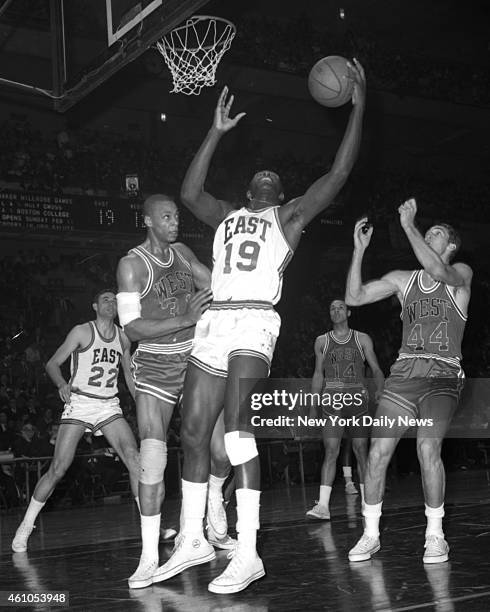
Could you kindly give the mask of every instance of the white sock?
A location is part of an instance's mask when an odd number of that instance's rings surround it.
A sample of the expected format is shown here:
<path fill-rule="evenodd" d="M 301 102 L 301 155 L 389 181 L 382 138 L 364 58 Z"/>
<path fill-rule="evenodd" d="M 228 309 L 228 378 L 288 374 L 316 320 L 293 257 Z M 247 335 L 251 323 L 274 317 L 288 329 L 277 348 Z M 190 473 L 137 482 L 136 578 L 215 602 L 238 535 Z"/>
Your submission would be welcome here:
<path fill-rule="evenodd" d="M 196 537 L 204 537 L 203 530 L 203 521 L 205 512 L 208 484 L 207 482 L 203 483 L 195 483 L 182 479 L 182 511 L 184 522 L 182 533 Z"/>
<path fill-rule="evenodd" d="M 260 526 L 259 518 L 260 498 L 261 491 L 243 488 L 236 490 L 237 508 L 237 523 L 236 528 L 238 536 L 238 541 L 243 549 L 252 556 L 256 556 L 256 545 L 257 531 Z"/>
<path fill-rule="evenodd" d="M 444 502 L 440 507 L 436 508 L 431 507 L 425 504 L 425 514 L 427 518 L 426 537 L 430 535 L 435 535 L 439 537 L 444 537 L 442 526 L 442 519 L 444 516 Z"/>
<path fill-rule="evenodd" d="M 365 519 L 364 534 L 370 537 L 375 538 L 379 538 L 379 524 L 381 515 L 382 505 L 383 502 L 376 504 L 370 504 L 364 503 L 362 513 Z"/>
<path fill-rule="evenodd" d="M 364 491 L 364 485 L 363 483 L 359 483 L 360 490 L 361 496 L 361 502 L 363 503 L 365 502 Z"/>
<path fill-rule="evenodd" d="M 352 467 L 350 466 L 343 466 L 342 468 L 343 474 L 345 481 L 346 485 L 348 482 L 352 482 Z"/>
<path fill-rule="evenodd" d="M 159 557 L 158 548 L 160 533 L 161 514 L 150 516 L 140 515 L 141 523 L 142 547 L 141 557 L 151 561 L 156 560 L 157 562 Z"/>
<path fill-rule="evenodd" d="M 216 500 L 219 502 L 223 502 L 222 488 L 227 477 L 218 477 L 210 474 L 208 482 L 208 497 Z"/>
<path fill-rule="evenodd" d="M 141 515 L 141 509 L 140 505 L 139 498 L 137 495 L 135 498 L 135 502 L 137 506 L 139 512 Z"/>
<path fill-rule="evenodd" d="M 330 495 L 331 495 L 332 487 L 330 486 L 324 485 L 320 485 L 319 502 L 320 505 L 324 506 L 328 509 L 329 505 Z"/>
<path fill-rule="evenodd" d="M 46 502 L 39 502 L 32 496 L 24 517 L 24 523 L 29 525 L 33 525 L 38 515 L 44 506 Z"/>

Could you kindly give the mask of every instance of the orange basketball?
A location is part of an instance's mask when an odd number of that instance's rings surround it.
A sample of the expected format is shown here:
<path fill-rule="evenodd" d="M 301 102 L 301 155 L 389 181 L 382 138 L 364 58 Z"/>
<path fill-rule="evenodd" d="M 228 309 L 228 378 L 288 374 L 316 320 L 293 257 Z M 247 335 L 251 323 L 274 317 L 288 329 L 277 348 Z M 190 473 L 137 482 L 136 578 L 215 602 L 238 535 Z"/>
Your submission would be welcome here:
<path fill-rule="evenodd" d="M 337 107 L 343 105 L 351 99 L 353 88 L 353 81 L 350 77 L 350 72 L 345 58 L 341 56 L 328 56 L 319 60 L 311 69 L 308 79 L 308 84 L 309 90 L 312 96 L 319 104 L 329 107 Z"/>

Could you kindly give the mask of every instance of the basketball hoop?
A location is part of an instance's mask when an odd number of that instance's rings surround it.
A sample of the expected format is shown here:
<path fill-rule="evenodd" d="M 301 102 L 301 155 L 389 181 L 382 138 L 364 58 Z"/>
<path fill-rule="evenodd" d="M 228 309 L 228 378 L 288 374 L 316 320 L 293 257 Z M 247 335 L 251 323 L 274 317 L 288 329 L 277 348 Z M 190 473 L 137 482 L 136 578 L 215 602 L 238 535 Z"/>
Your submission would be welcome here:
<path fill-rule="evenodd" d="M 201 15 L 197 15 L 188 19 L 185 24 L 171 31 L 156 43 L 158 50 L 164 58 L 171 72 L 174 86 L 172 93 L 183 93 L 187 95 L 198 95 L 204 86 L 213 86 L 216 81 L 216 69 L 225 52 L 229 49 L 236 32 L 235 24 L 223 18 Z"/>

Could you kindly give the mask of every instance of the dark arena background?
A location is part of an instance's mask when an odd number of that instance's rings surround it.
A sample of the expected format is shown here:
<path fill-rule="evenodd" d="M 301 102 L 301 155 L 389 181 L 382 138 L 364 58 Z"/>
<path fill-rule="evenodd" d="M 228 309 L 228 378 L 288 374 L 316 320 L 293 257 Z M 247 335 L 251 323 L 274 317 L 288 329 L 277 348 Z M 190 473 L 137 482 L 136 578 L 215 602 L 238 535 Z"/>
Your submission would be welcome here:
<path fill-rule="evenodd" d="M 0 0 L 0 608 L 157 611 L 331 611 L 490 610 L 490 443 L 486 434 L 490 412 L 490 387 L 485 385 L 490 363 L 490 212 L 490 8 L 486 0 L 362 0 L 232 0 Z M 463 365 L 467 378 L 479 382 L 478 412 L 467 392 L 459 417 L 466 434 L 445 439 L 442 452 L 447 474 L 445 532 L 452 551 L 448 563 L 422 564 L 425 517 L 415 439 L 403 438 L 389 467 L 382 527 L 383 548 L 371 562 L 349 563 L 347 554 L 362 532 L 361 495 L 345 495 L 340 463 L 330 505 L 331 521 L 310 521 L 305 515 L 317 496 L 323 453 L 322 440 L 299 435 L 258 439 L 262 476 L 261 521 L 258 548 L 268 574 L 236 595 L 212 595 L 206 584 L 227 565 L 226 551 L 218 551 L 215 562 L 188 569 L 170 580 L 142 589 L 128 589 L 127 579 L 137 566 L 141 547 L 138 510 L 132 498 L 126 470 L 103 437 L 83 436 L 74 462 L 37 519 L 27 552 L 11 552 L 11 542 L 39 477 L 49 468 L 63 405 L 44 365 L 73 326 L 94 317 L 90 299 L 99 288 L 115 287 L 117 260 L 145 238 L 142 202 L 152 192 L 178 195 L 187 167 L 210 126 L 218 95 L 225 84 L 235 96 L 233 111 L 248 114 L 222 142 L 211 164 L 206 187 L 211 194 L 237 204 L 244 202 L 248 183 L 255 172 L 268 167 L 281 175 L 287 200 L 300 195 L 330 167 L 343 133 L 351 106 L 323 108 L 308 95 L 307 76 L 314 63 L 328 54 L 359 58 L 367 75 L 367 100 L 360 154 L 353 171 L 335 202 L 309 225 L 285 274 L 282 301 L 276 306 L 283 322 L 270 373 L 275 378 L 311 379 L 315 363 L 313 343 L 330 326 L 329 302 L 344 295 L 355 221 L 366 213 L 375 230 L 363 268 L 363 278 L 378 278 L 390 270 L 420 268 L 400 225 L 397 207 L 409 197 L 416 197 L 421 231 L 438 221 L 449 221 L 462 235 L 462 248 L 457 258 L 474 268 L 472 295 L 463 346 Z M 217 83 L 196 95 L 171 94 L 172 78 L 154 43 L 193 14 L 216 15 L 236 24 L 236 37 L 217 68 Z M 370 334 L 382 369 L 386 376 L 400 346 L 399 300 L 393 298 L 351 311 L 350 326 Z M 163 517 L 167 526 L 178 526 L 181 476 L 180 413 L 177 407 L 170 426 Z M 179 238 L 211 267 L 213 233 L 182 206 Z M 118 392 L 123 413 L 137 437 L 135 407 L 121 376 Z M 236 521 L 235 496 L 226 507 L 233 536 Z M 161 564 L 171 555 L 173 543 L 160 542 Z"/>

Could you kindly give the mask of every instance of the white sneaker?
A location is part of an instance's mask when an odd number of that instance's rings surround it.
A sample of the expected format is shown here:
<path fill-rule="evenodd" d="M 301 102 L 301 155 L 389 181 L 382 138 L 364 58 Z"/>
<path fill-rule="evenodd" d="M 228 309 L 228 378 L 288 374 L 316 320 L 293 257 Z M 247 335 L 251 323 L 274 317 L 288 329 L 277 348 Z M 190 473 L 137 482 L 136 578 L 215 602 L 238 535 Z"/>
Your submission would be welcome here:
<path fill-rule="evenodd" d="M 350 550 L 348 555 L 349 561 L 355 561 L 353 562 L 364 561 L 369 560 L 374 554 L 380 550 L 380 543 L 379 538 L 374 538 L 363 534 L 357 544 Z"/>
<path fill-rule="evenodd" d="M 237 541 L 226 533 L 224 537 L 220 538 L 216 533 L 211 525 L 207 523 L 206 528 L 206 533 L 207 539 L 210 544 L 216 548 L 224 550 L 234 550 L 237 544 Z"/>
<path fill-rule="evenodd" d="M 425 552 L 423 558 L 423 562 L 426 564 L 433 564 L 447 562 L 448 560 L 449 547 L 444 538 L 436 535 L 428 535 L 424 544 Z"/>
<path fill-rule="evenodd" d="M 178 574 L 188 568 L 197 565 L 202 564 L 215 559 L 215 553 L 214 549 L 206 540 L 203 536 L 194 537 L 184 534 L 179 534 L 173 554 L 166 563 L 157 569 L 153 576 L 153 583 L 164 581 Z"/>
<path fill-rule="evenodd" d="M 217 498 L 209 495 L 207 502 L 206 525 L 211 527 L 217 539 L 222 539 L 226 537 L 228 529 L 227 517 L 222 498 Z"/>
<path fill-rule="evenodd" d="M 27 542 L 30 535 L 34 528 L 34 525 L 29 525 L 22 521 L 19 526 L 13 539 L 11 547 L 14 552 L 25 552 L 27 549 Z"/>
<path fill-rule="evenodd" d="M 350 481 L 346 483 L 345 488 L 345 493 L 348 495 L 356 495 L 358 494 L 358 490 L 357 490 L 353 481 Z"/>
<path fill-rule="evenodd" d="M 227 555 L 232 558 L 226 569 L 207 586 L 210 592 L 221 594 L 235 593 L 243 590 L 252 582 L 264 576 L 265 574 L 263 563 L 256 553 L 254 557 L 250 557 L 249 554 L 244 554 L 243 548 L 238 544 L 236 549 Z"/>
<path fill-rule="evenodd" d="M 316 505 L 310 510 L 306 512 L 306 516 L 309 517 L 318 519 L 323 520 L 330 520 L 330 513 L 328 507 L 324 506 L 317 501 L 315 503 Z"/>
<path fill-rule="evenodd" d="M 129 588 L 134 589 L 143 588 L 149 586 L 153 583 L 153 576 L 158 567 L 158 560 L 149 560 L 141 558 L 140 562 L 137 569 L 130 577 L 128 580 L 128 584 Z"/>

